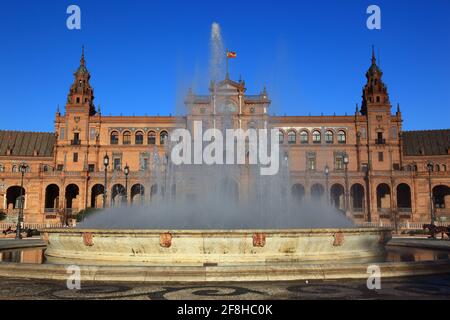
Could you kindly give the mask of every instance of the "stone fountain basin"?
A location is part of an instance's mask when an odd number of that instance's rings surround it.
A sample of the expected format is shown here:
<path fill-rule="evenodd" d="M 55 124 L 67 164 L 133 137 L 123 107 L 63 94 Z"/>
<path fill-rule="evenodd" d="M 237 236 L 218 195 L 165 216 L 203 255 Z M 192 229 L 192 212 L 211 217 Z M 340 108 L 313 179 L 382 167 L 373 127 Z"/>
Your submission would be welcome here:
<path fill-rule="evenodd" d="M 116 265 L 137 266 L 141 265 L 154 266 L 223 266 L 281 263 L 332 261 L 371 258 L 383 255 L 385 245 L 391 238 L 391 230 L 376 228 L 357 228 L 353 229 L 301 229 L 279 230 L 128 230 L 50 229 L 42 230 L 43 238 L 48 244 L 45 254 L 49 262 L 62 263 L 69 262 L 82 265 Z"/>

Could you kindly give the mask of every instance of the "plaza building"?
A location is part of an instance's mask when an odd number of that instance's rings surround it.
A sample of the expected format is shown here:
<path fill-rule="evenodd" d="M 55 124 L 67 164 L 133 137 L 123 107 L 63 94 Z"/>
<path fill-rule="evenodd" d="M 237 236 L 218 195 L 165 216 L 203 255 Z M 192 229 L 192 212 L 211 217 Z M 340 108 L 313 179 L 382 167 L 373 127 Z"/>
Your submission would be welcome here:
<path fill-rule="evenodd" d="M 25 223 L 53 223 L 86 209 L 149 202 L 169 188 L 173 197 L 202 197 L 175 183 L 162 188 L 155 178 L 155 155 L 162 160 L 167 153 L 170 135 L 177 127 L 192 130 L 194 121 L 202 120 L 204 128 L 276 128 L 279 132 L 280 149 L 289 161 L 289 184 L 284 191 L 299 202 L 308 200 L 328 202 L 357 222 L 427 222 L 434 216 L 439 222 L 450 218 L 450 130 L 402 131 L 402 114 L 399 106 L 392 107 L 387 87 L 383 80 L 383 73 L 378 66 L 374 54 L 366 76 L 367 82 L 362 91 L 362 103 L 348 115 L 316 116 L 270 116 L 271 99 L 266 89 L 255 95 L 247 95 L 245 81 L 233 81 L 228 74 L 222 82 L 211 82 L 208 95 L 198 95 L 190 90 L 185 98 L 186 116 L 105 116 L 94 102 L 94 92 L 83 53 L 68 94 L 64 112 L 56 111 L 54 132 L 45 133 L 35 132 L 0 131 L 0 213 L 6 214 L 6 221 L 15 221 L 22 202 Z M 238 199 L 249 192 L 248 178 L 243 175 L 231 178 Z M 104 159 L 107 154 L 109 161 L 105 171 Z"/>

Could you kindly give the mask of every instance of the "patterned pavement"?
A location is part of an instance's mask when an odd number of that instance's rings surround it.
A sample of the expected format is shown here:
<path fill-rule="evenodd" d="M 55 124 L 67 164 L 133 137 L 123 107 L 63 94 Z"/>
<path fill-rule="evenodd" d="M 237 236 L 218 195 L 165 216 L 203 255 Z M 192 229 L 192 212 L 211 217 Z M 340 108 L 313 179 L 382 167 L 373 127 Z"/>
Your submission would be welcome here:
<path fill-rule="evenodd" d="M 381 280 L 381 290 L 372 291 L 367 288 L 365 280 L 349 280 L 317 281 L 275 282 L 253 283 L 237 283 L 180 284 L 118 283 L 82 282 L 80 290 L 68 290 L 65 281 L 36 280 L 0 278 L 0 300 L 18 300 L 87 299 L 96 299 L 107 300 L 111 299 L 164 300 L 209 300 L 213 299 L 224 300 L 245 300 L 262 299 L 266 300 L 279 299 L 302 299 L 307 300 L 330 299 L 424 299 L 443 299 L 450 300 L 450 275 L 444 275 L 420 277 L 390 278 Z"/>

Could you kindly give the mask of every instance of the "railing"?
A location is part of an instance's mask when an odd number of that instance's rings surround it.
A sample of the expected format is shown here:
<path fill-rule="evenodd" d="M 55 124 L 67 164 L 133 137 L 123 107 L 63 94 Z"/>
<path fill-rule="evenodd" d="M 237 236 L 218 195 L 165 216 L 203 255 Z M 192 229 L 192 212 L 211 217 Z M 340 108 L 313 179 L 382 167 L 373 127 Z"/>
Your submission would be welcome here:
<path fill-rule="evenodd" d="M 77 146 L 81 145 L 81 140 L 71 140 L 71 145 L 76 145 Z"/>
<path fill-rule="evenodd" d="M 24 223 L 24 228 L 36 229 L 38 230 L 46 228 L 61 228 L 65 226 L 61 223 Z M 9 228 L 10 227 L 15 230 L 16 228 L 16 224 L 12 223 L 0 223 L 0 232 Z"/>
<path fill-rule="evenodd" d="M 397 223 L 397 226 L 398 230 L 416 230 L 423 229 L 423 225 L 426 224 L 430 224 L 430 221 L 414 222 L 405 221 L 407 222 Z M 392 222 L 386 222 L 381 221 L 377 222 L 363 222 L 355 224 L 359 227 L 381 228 L 383 227 L 388 228 L 395 229 L 395 224 Z M 448 226 L 448 223 L 442 222 L 435 222 L 436 227 L 437 226 Z"/>
<path fill-rule="evenodd" d="M 386 139 L 376 139 L 375 142 L 375 144 L 379 145 L 386 144 Z"/>

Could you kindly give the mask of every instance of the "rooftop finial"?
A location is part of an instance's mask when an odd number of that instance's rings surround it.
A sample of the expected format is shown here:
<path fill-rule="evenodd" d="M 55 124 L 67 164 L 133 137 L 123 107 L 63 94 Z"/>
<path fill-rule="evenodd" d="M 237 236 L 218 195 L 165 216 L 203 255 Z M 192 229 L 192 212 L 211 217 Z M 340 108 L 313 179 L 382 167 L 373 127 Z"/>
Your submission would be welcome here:
<path fill-rule="evenodd" d="M 83 66 L 85 66 L 85 61 L 84 48 L 84 44 L 82 47 L 82 53 L 80 61 L 80 64 Z"/>
<path fill-rule="evenodd" d="M 373 44 L 372 46 L 372 63 L 373 65 L 376 64 L 375 49 Z"/>

